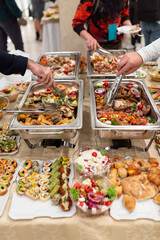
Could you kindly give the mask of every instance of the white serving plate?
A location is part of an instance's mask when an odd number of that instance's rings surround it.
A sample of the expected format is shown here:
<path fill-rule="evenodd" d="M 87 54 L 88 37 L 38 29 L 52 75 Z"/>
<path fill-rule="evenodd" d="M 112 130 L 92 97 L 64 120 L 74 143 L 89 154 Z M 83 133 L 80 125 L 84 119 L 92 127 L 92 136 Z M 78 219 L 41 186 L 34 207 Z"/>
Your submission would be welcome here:
<path fill-rule="evenodd" d="M 71 211 L 63 211 L 59 205 L 57 206 L 53 204 L 51 199 L 45 202 L 38 200 L 35 201 L 24 195 L 22 196 L 18 195 L 16 191 L 15 193 L 14 191 L 11 204 L 9 212 L 9 217 L 14 220 L 25 219 L 33 219 L 39 217 L 61 218 L 64 217 L 72 217 L 76 212 L 76 207 L 74 202 L 72 199 L 72 206 L 70 210 Z M 69 176 L 69 184 L 70 188 L 72 184 L 72 180 L 74 176 L 73 165 L 71 161 L 71 172 Z M 40 168 L 42 171 L 42 161 L 37 160 L 40 164 Z M 21 165 L 21 167 L 23 166 L 24 162 L 24 160 Z M 19 178 L 18 176 L 17 180 L 18 182 Z M 54 160 L 50 162 L 53 162 L 57 159 Z"/>
<path fill-rule="evenodd" d="M 131 26 L 126 26 L 118 27 L 117 29 L 119 33 L 130 34 L 132 34 L 137 33 L 141 31 L 141 27 L 138 27 L 138 30 L 137 28 L 136 30 L 137 27 L 137 26 L 133 25 Z M 135 28 L 135 29 L 135 30 L 131 30 L 133 29 Z"/>
<path fill-rule="evenodd" d="M 19 163 L 16 159 L 17 163 L 17 169 L 16 167 L 15 172 L 11 181 L 10 180 L 10 185 L 7 189 L 9 190 L 7 192 L 4 196 L 0 196 L 0 216 L 2 216 L 3 212 L 9 197 L 10 193 L 10 189 L 13 183 L 16 179 L 19 169 Z"/>
<path fill-rule="evenodd" d="M 123 205 L 122 202 L 123 194 L 119 199 L 115 199 L 115 200 L 112 204 L 110 210 L 110 214 L 114 219 L 119 220 L 133 220 L 145 218 L 147 219 L 151 219 L 156 221 L 160 221 L 160 205 L 156 204 L 153 200 L 154 199 L 149 199 L 138 201 L 136 201 L 136 206 L 132 213 L 131 211 L 130 213 Z"/>
<path fill-rule="evenodd" d="M 17 149 L 18 150 L 7 153 L 3 152 L 4 153 L 0 153 L 0 156 L 5 156 L 12 155 L 16 154 L 19 150 L 20 144 L 20 136 L 18 136 L 20 135 L 16 136 L 17 145 Z"/>

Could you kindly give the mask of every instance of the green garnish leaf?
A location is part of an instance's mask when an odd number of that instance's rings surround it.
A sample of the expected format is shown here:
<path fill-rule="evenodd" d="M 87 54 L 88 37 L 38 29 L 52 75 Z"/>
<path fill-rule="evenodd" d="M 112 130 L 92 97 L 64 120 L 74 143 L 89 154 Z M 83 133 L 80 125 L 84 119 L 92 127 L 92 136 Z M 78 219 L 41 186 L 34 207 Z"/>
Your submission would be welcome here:
<path fill-rule="evenodd" d="M 107 191 L 107 195 L 108 195 L 110 201 L 114 201 L 114 200 L 116 197 L 116 193 L 115 186 L 110 186 L 112 187 L 108 187 Z"/>
<path fill-rule="evenodd" d="M 106 151 L 100 150 L 99 151 L 103 157 L 104 156 L 106 155 Z"/>
<path fill-rule="evenodd" d="M 83 169 L 82 165 L 78 164 L 77 163 L 77 167 L 81 170 Z"/>
<path fill-rule="evenodd" d="M 95 90 L 101 88 L 101 86 L 94 86 L 94 88 Z"/>
<path fill-rule="evenodd" d="M 79 189 L 72 188 L 68 191 L 72 194 L 74 201 L 75 199 L 75 201 L 79 199 Z"/>
<path fill-rule="evenodd" d="M 118 125 L 115 120 L 111 120 L 111 125 Z"/>
<path fill-rule="evenodd" d="M 137 109 L 137 108 L 136 104 L 133 104 L 133 110 L 136 111 Z"/>
<path fill-rule="evenodd" d="M 154 119 L 150 119 L 149 118 L 148 123 L 155 123 L 157 121 Z"/>

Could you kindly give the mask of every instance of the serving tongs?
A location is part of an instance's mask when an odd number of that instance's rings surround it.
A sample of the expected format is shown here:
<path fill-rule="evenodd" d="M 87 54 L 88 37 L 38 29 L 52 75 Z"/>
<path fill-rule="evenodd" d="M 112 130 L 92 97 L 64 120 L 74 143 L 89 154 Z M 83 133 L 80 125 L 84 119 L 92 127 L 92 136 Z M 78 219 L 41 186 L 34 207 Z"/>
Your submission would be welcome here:
<path fill-rule="evenodd" d="M 55 86 L 50 86 L 50 88 L 54 94 L 55 93 L 59 96 L 61 96 L 59 97 L 63 99 L 66 95 L 66 93 L 62 90 L 61 90 Z"/>
<path fill-rule="evenodd" d="M 125 72 L 121 75 L 120 79 L 119 77 L 116 77 L 116 78 L 111 86 L 109 91 L 107 93 L 103 101 L 103 102 L 109 106 L 112 106 L 113 104 L 113 100 L 114 102 L 115 97 L 120 85 L 123 78 L 125 74 Z"/>
<path fill-rule="evenodd" d="M 112 57 L 113 57 L 113 54 L 106 50 L 102 48 L 97 47 L 99 48 L 96 49 L 96 53 L 97 52 L 101 55 Z"/>
<path fill-rule="evenodd" d="M 44 105 L 43 103 L 41 106 L 35 108 L 27 109 L 14 108 L 10 109 L 3 109 L 4 112 L 10 115 L 14 114 L 29 113 L 38 113 L 51 112 L 55 111 L 57 108 L 57 104 L 53 103 L 48 103 Z"/>

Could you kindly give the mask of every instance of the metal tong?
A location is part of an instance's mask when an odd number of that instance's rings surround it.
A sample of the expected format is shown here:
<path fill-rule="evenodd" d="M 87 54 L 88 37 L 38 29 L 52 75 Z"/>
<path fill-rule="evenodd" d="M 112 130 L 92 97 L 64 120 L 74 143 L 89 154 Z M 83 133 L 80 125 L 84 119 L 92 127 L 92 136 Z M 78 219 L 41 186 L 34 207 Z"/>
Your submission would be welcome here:
<path fill-rule="evenodd" d="M 115 98 L 117 92 L 123 78 L 125 74 L 125 72 L 121 75 L 120 79 L 119 77 L 116 77 L 116 78 L 110 89 L 107 93 L 103 101 L 103 102 L 109 106 L 112 106 L 113 104 L 113 102 Z"/>
<path fill-rule="evenodd" d="M 63 98 L 67 95 L 66 94 L 63 90 L 61 90 L 55 86 L 56 87 L 50 86 L 50 90 L 51 89 L 53 93 L 56 92 L 56 94 L 62 98 Z"/>
<path fill-rule="evenodd" d="M 102 48 L 97 47 L 99 48 L 96 49 L 96 53 L 97 52 L 102 55 L 107 55 L 111 57 L 113 57 L 113 54 L 106 50 Z"/>

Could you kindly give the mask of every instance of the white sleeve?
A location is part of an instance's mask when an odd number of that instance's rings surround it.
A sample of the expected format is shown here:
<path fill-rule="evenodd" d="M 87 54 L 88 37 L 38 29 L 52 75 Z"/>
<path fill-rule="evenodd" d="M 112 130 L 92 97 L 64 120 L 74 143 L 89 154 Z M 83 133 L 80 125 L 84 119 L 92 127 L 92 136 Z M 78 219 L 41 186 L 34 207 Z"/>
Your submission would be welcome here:
<path fill-rule="evenodd" d="M 149 61 L 150 61 L 155 58 L 160 57 L 160 38 L 158 39 L 145 47 L 142 48 L 138 51 L 137 52 L 142 58 L 143 59 L 143 63 Z"/>

